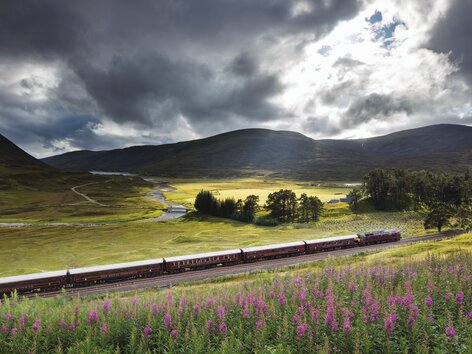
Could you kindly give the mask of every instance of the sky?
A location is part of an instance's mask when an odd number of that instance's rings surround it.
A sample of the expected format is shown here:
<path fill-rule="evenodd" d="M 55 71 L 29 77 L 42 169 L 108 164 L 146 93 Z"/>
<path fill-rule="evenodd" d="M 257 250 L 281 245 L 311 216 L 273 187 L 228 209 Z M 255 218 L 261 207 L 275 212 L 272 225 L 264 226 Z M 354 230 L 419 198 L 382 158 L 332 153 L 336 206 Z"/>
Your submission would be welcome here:
<path fill-rule="evenodd" d="M 235 129 L 260 128 L 297 131 L 313 138 L 364 138 L 432 124 L 449 123 L 472 125 L 472 20 L 472 0 L 301 0 L 144 0 L 137 2 L 121 0 L 91 1 L 5 0 L 0 2 L 0 132 L 34 156 L 41 157 L 82 149 L 101 150 L 136 145 L 169 143 L 205 137 Z"/>

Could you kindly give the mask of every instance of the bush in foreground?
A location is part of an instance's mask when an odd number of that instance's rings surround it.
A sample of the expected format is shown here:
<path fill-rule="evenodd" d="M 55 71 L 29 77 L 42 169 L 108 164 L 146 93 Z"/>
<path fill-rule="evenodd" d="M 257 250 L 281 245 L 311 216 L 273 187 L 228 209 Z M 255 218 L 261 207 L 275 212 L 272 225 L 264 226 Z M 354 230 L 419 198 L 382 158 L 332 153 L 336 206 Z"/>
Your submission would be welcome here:
<path fill-rule="evenodd" d="M 0 308 L 0 353 L 86 352 L 113 353 L 119 352 L 140 353 L 165 353 L 169 352 L 204 353 L 268 352 L 273 353 L 327 353 L 376 352 L 463 353 L 472 350 L 472 256 L 467 253 L 458 253 L 443 257 L 430 256 L 423 261 L 409 261 L 397 267 L 386 266 L 353 268 L 349 267 L 327 268 L 322 271 L 307 272 L 303 276 L 277 277 L 270 281 L 258 280 L 250 283 L 178 293 L 146 292 L 137 297 L 128 298 L 117 295 L 104 299 L 69 299 L 65 298 L 29 300 L 7 299 Z"/>

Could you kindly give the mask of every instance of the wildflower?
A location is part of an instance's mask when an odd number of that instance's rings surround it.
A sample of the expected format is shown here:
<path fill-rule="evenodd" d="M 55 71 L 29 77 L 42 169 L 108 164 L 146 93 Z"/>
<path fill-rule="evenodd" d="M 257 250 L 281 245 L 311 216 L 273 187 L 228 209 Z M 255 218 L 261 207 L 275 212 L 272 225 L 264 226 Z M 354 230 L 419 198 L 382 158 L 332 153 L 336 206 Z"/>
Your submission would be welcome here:
<path fill-rule="evenodd" d="M 467 313 L 466 316 L 467 319 L 472 321 L 472 311 L 471 311 Z"/>
<path fill-rule="evenodd" d="M 258 320 L 257 322 L 256 320 L 256 329 L 259 330 L 263 328 L 264 326 L 264 322 L 262 320 Z"/>
<path fill-rule="evenodd" d="M 218 306 L 217 311 L 216 311 L 218 316 L 221 321 L 223 321 L 225 314 L 225 307 L 223 306 Z"/>
<path fill-rule="evenodd" d="M 446 335 L 451 338 L 455 337 L 455 331 L 454 327 L 449 325 L 450 326 L 446 326 L 445 331 Z"/>
<path fill-rule="evenodd" d="M 169 292 L 167 295 L 167 300 L 170 304 L 173 300 L 173 296 L 172 293 Z"/>
<path fill-rule="evenodd" d="M 351 331 L 351 323 L 350 318 L 351 317 L 348 316 L 344 317 L 344 321 L 343 326 L 344 332 L 350 333 Z"/>
<path fill-rule="evenodd" d="M 108 333 L 108 327 L 106 323 L 103 323 L 101 326 L 101 333 L 104 334 Z"/>
<path fill-rule="evenodd" d="M 227 332 L 227 327 L 225 323 L 224 322 L 220 324 L 219 329 L 220 333 L 224 336 L 226 336 Z"/>
<path fill-rule="evenodd" d="M 295 315 L 295 316 L 292 317 L 291 323 L 294 325 L 298 324 L 298 323 L 300 319 L 300 317 Z"/>
<path fill-rule="evenodd" d="M 32 327 L 33 331 L 37 332 L 40 328 L 41 324 L 41 320 L 37 319 L 33 324 Z"/>
<path fill-rule="evenodd" d="M 449 301 L 451 299 L 452 295 L 452 294 L 453 293 L 450 292 L 446 293 L 444 297 L 445 299 L 445 301 Z"/>
<path fill-rule="evenodd" d="M 8 322 L 10 319 L 12 319 L 12 317 L 11 313 L 6 313 L 5 318 Z"/>
<path fill-rule="evenodd" d="M 164 323 L 167 328 L 170 328 L 172 324 L 172 318 L 170 314 L 168 312 L 165 316 L 164 314 Z"/>
<path fill-rule="evenodd" d="M 270 291 L 270 298 L 273 299 L 275 298 L 275 293 L 276 295 L 275 291 L 271 290 L 273 291 Z"/>
<path fill-rule="evenodd" d="M 279 304 L 284 305 L 286 302 L 286 298 L 284 293 L 281 293 L 279 296 Z"/>
<path fill-rule="evenodd" d="M 433 303 L 432 297 L 430 296 L 428 296 L 425 300 L 425 305 L 429 307 L 431 307 Z"/>
<path fill-rule="evenodd" d="M 308 324 L 304 323 L 297 327 L 297 337 L 301 338 L 302 337 L 304 336 L 308 328 Z"/>
<path fill-rule="evenodd" d="M 9 323 L 5 324 L 1 327 L 0 328 L 0 333 L 7 333 L 9 329 L 9 324 L 7 324 Z"/>
<path fill-rule="evenodd" d="M 154 315 L 157 315 L 159 312 L 159 305 L 157 304 L 152 304 L 151 306 L 151 310 Z"/>
<path fill-rule="evenodd" d="M 103 303 L 103 311 L 106 315 L 108 313 L 111 307 L 111 301 L 107 300 Z"/>
<path fill-rule="evenodd" d="M 131 297 L 130 300 L 133 305 L 136 305 L 138 301 L 138 298 L 136 297 Z"/>
<path fill-rule="evenodd" d="M 10 333 L 11 337 L 13 337 L 17 334 L 18 330 L 16 327 L 14 327 L 12 328 Z"/>
<path fill-rule="evenodd" d="M 28 316 L 26 315 L 24 315 L 20 317 L 19 322 L 20 322 L 22 326 L 26 326 L 25 325 L 28 319 Z"/>
<path fill-rule="evenodd" d="M 175 339 L 179 338 L 178 337 L 178 331 L 175 329 L 174 329 L 170 331 L 170 335 Z"/>
<path fill-rule="evenodd" d="M 396 313 L 392 313 L 394 314 L 391 314 L 384 319 L 384 324 L 385 328 L 387 331 L 388 336 L 391 336 L 393 332 L 394 327 L 398 317 Z"/>
<path fill-rule="evenodd" d="M 409 327 L 413 327 L 415 323 L 416 319 L 416 318 L 410 315 L 407 319 L 407 324 Z"/>
<path fill-rule="evenodd" d="M 73 324 L 69 325 L 69 329 L 72 333 L 74 331 L 76 327 L 74 326 L 76 325 Z"/>
<path fill-rule="evenodd" d="M 458 291 L 456 294 L 456 304 L 459 305 L 463 304 L 464 300 L 464 292 L 462 291 Z"/>
<path fill-rule="evenodd" d="M 207 330 L 209 331 L 211 330 L 213 326 L 213 322 L 212 320 L 208 320 L 206 326 Z"/>
<path fill-rule="evenodd" d="M 67 323 L 63 320 L 61 320 L 60 323 L 60 328 L 63 329 L 67 328 Z"/>
<path fill-rule="evenodd" d="M 91 312 L 90 310 L 88 317 L 87 321 L 86 321 L 89 326 L 91 324 L 97 322 L 98 318 L 98 315 L 97 310 L 92 310 Z"/>
<path fill-rule="evenodd" d="M 197 315 L 199 311 L 199 307 L 196 303 L 193 308 L 193 311 L 194 315 Z"/>
<path fill-rule="evenodd" d="M 152 329 L 153 328 L 147 327 L 146 326 L 143 330 L 145 339 L 146 338 L 150 338 L 151 337 Z"/>

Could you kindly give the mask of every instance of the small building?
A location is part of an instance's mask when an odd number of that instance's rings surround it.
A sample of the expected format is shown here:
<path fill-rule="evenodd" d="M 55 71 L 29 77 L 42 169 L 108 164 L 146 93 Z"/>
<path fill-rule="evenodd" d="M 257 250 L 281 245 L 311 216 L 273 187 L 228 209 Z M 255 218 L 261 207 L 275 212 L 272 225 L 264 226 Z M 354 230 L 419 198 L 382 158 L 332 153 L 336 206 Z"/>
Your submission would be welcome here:
<path fill-rule="evenodd" d="M 332 199 L 327 202 L 330 204 L 338 203 L 341 201 L 338 199 Z"/>

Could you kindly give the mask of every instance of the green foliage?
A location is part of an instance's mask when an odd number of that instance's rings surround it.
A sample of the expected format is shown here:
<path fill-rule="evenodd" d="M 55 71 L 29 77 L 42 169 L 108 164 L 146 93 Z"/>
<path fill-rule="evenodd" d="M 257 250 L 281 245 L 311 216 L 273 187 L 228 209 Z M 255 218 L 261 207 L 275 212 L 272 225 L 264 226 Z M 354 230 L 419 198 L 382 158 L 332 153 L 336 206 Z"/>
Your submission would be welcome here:
<path fill-rule="evenodd" d="M 307 196 L 304 192 L 298 200 L 296 195 L 292 190 L 286 189 L 282 189 L 272 193 L 268 196 L 265 207 L 264 207 L 269 213 L 270 218 L 274 219 L 282 223 L 292 223 L 296 222 L 306 223 L 311 221 L 315 222 L 319 220 L 323 212 L 323 204 L 320 199 L 314 196 Z"/>

